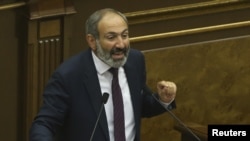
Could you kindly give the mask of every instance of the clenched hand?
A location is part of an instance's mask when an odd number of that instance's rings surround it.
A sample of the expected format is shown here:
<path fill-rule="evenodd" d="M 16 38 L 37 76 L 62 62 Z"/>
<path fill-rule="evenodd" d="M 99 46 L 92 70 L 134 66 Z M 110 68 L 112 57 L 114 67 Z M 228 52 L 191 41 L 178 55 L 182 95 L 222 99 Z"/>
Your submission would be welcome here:
<path fill-rule="evenodd" d="M 170 81 L 161 81 L 157 83 L 157 88 L 160 100 L 167 103 L 171 102 L 176 96 L 177 87 L 175 83 Z"/>

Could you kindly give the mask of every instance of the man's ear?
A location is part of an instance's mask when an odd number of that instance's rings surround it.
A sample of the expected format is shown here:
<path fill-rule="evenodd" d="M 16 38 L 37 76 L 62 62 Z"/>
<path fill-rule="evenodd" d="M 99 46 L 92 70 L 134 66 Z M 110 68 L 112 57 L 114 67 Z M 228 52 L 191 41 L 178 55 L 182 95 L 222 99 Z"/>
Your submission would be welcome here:
<path fill-rule="evenodd" d="M 94 36 L 90 34 L 87 34 L 86 37 L 87 42 L 90 48 L 94 51 L 96 50 L 96 40 Z"/>

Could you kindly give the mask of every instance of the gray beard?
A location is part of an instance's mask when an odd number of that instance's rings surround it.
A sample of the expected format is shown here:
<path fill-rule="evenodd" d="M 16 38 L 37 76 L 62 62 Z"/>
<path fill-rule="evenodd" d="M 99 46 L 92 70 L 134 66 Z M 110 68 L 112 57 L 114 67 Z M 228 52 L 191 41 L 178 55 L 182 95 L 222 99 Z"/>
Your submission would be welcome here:
<path fill-rule="evenodd" d="M 112 67 L 117 68 L 121 67 L 122 66 L 126 63 L 129 51 L 130 46 L 129 48 L 128 46 L 128 50 L 125 55 L 124 58 L 118 60 L 114 60 L 111 55 L 111 53 L 104 50 L 101 46 L 98 40 L 96 40 L 96 47 L 97 45 L 96 53 L 97 57 L 103 61 L 105 63 Z"/>

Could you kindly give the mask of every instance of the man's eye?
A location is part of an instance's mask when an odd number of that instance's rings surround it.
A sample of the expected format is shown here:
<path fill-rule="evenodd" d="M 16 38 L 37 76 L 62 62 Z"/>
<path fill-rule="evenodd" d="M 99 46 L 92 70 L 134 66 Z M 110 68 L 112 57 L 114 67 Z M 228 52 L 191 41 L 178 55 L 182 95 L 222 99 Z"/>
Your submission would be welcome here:
<path fill-rule="evenodd" d="M 107 39 L 114 39 L 116 37 L 114 36 L 107 36 Z"/>
<path fill-rule="evenodd" d="M 122 37 L 124 38 L 126 38 L 130 35 L 126 34 L 123 34 Z"/>

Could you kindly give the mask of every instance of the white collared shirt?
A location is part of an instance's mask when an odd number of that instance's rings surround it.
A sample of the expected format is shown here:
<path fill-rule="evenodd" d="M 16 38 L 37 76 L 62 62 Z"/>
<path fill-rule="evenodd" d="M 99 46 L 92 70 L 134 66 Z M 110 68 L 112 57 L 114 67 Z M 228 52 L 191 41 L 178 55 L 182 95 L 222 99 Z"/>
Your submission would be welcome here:
<path fill-rule="evenodd" d="M 112 74 L 108 71 L 110 67 L 101 60 L 92 52 L 92 54 L 95 66 L 97 70 L 97 73 L 101 89 L 101 92 L 104 93 L 106 92 L 110 94 L 109 98 L 107 102 L 104 106 L 105 106 L 106 115 L 108 124 L 109 131 L 110 141 L 114 141 L 114 137 L 113 110 L 112 90 L 111 87 L 112 78 L 113 78 Z M 131 98 L 127 80 L 123 67 L 120 67 L 118 71 L 119 83 L 121 87 L 122 94 L 124 106 L 125 125 L 125 129 L 126 141 L 130 141 L 134 140 L 135 136 L 135 126 L 134 115 Z"/>

